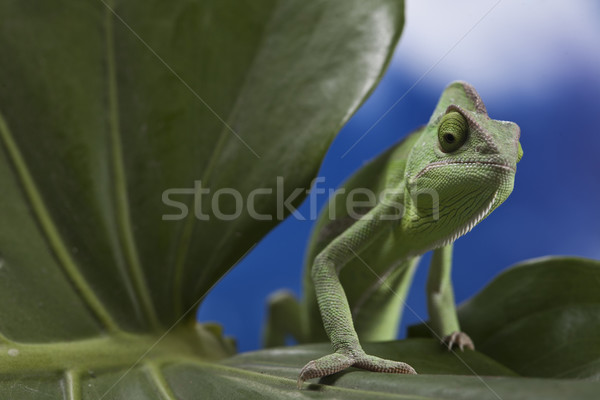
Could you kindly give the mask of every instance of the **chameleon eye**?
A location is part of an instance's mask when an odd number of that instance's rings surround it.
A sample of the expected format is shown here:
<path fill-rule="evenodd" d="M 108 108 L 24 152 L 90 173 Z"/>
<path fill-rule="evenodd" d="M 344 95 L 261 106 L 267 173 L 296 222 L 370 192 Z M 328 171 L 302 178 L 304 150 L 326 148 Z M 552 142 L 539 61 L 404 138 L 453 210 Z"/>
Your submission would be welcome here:
<path fill-rule="evenodd" d="M 452 111 L 442 117 L 438 130 L 438 139 L 442 151 L 446 153 L 450 153 L 459 149 L 466 141 L 468 134 L 468 123 L 464 116 L 458 112 Z"/>

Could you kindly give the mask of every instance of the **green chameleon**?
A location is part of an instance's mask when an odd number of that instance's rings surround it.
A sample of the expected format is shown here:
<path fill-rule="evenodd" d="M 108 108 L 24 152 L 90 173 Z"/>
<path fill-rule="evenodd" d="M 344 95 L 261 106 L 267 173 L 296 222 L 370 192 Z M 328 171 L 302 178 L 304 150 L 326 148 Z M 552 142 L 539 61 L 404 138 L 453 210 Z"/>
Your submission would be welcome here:
<path fill-rule="evenodd" d="M 324 341 L 328 336 L 335 352 L 310 362 L 300 371 L 298 387 L 306 380 L 332 374 L 352 366 L 372 371 L 415 374 L 415 370 L 406 363 L 366 355 L 358 340 L 375 341 L 395 339 L 404 300 L 420 255 L 434 249 L 427 285 L 430 330 L 449 347 L 474 348 L 472 341 L 459 327 L 450 277 L 452 250 L 452 243 L 486 217 L 508 197 L 513 188 L 516 166 L 522 156 L 519 127 L 515 123 L 490 119 L 480 97 L 473 87 L 464 82 L 454 82 L 445 89 L 428 124 L 414 132 L 361 169 L 342 186 L 321 213 L 309 246 L 304 285 L 305 297 L 299 304 L 290 292 L 284 291 L 274 294 L 269 300 L 269 317 L 265 331 L 265 346 L 283 345 L 286 334 L 292 335 L 299 343 Z"/>

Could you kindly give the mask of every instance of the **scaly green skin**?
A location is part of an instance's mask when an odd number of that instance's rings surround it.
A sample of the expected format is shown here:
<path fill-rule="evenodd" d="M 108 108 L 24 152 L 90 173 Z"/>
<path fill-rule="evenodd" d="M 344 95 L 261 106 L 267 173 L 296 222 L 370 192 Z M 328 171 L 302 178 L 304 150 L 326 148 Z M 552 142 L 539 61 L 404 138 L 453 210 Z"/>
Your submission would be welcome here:
<path fill-rule="evenodd" d="M 352 366 L 379 372 L 416 373 L 409 364 L 368 356 L 362 349 L 359 340 L 390 340 L 395 338 L 404 300 L 420 255 L 434 249 L 427 288 L 432 333 L 450 346 L 474 348 L 470 338 L 459 330 L 450 278 L 452 243 L 488 215 L 508 197 L 512 190 L 517 163 L 522 155 L 519 139 L 520 131 L 514 123 L 490 119 L 480 97 L 468 83 L 454 82 L 446 88 L 428 124 L 408 137 L 363 168 L 344 184 L 345 193 L 331 198 L 328 206 L 336 206 L 332 213 L 327 206 L 320 216 L 309 250 L 308 260 L 312 263 L 305 276 L 305 297 L 300 305 L 288 292 L 277 293 L 271 299 L 265 341 L 267 346 L 282 345 L 286 334 L 291 334 L 300 342 L 320 341 L 329 336 L 335 353 L 310 362 L 302 370 L 298 380 L 299 388 L 305 380 L 328 375 Z M 357 188 L 367 189 L 378 195 L 386 193 L 375 202 L 364 202 L 358 210 L 349 210 L 346 206 L 351 190 Z M 368 199 L 364 192 L 361 200 Z"/>

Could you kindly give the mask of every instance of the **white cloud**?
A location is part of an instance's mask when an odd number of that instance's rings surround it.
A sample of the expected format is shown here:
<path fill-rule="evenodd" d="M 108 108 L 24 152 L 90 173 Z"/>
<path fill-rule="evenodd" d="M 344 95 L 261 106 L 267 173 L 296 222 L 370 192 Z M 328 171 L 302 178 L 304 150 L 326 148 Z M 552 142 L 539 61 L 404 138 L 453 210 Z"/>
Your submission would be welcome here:
<path fill-rule="evenodd" d="M 500 96 L 511 93 L 534 94 L 541 88 L 561 79 L 568 79 L 576 68 L 600 76 L 600 3 L 591 1 L 526 0 L 458 0 L 452 1 L 406 0 L 406 26 L 392 67 L 399 73 L 408 74 L 417 79 L 432 67 L 422 84 L 442 85 L 457 79 L 469 81 L 482 91 L 492 92 Z"/>

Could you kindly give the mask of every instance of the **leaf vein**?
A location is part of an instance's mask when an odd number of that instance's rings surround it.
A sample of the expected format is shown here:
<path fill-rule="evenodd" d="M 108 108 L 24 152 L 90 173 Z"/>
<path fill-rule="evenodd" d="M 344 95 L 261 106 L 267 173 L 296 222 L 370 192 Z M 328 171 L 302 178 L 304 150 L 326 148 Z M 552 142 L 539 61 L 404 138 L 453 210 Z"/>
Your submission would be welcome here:
<path fill-rule="evenodd" d="M 108 75 L 110 139 L 112 143 L 114 198 L 116 209 L 116 217 L 119 230 L 119 236 L 129 269 L 130 276 L 142 306 L 143 311 L 154 329 L 159 329 L 158 319 L 143 272 L 133 232 L 127 188 L 127 180 L 125 172 L 120 123 L 115 57 L 113 19 L 114 10 L 106 4 L 107 63 Z"/>
<path fill-rule="evenodd" d="M 12 135 L 4 118 L 0 114 L 0 142 L 3 142 L 10 160 L 11 160 L 17 177 L 23 189 L 25 195 L 31 207 L 32 212 L 37 220 L 50 248 L 53 252 L 69 281 L 104 329 L 113 333 L 120 330 L 117 325 L 103 304 L 94 292 L 80 271 L 52 218 L 50 213 L 45 204 L 42 196 Z"/>

